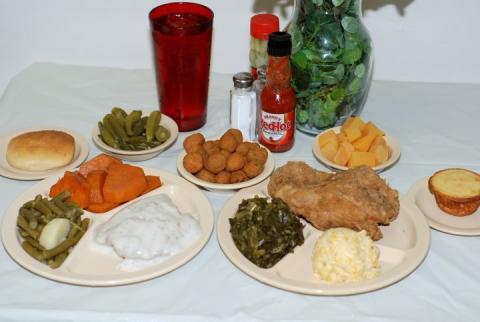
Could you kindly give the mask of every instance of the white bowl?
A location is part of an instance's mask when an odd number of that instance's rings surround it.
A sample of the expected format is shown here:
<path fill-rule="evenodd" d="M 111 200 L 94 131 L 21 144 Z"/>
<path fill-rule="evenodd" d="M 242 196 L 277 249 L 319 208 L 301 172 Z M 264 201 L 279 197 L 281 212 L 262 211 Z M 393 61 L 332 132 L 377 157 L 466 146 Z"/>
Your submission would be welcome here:
<path fill-rule="evenodd" d="M 397 140 L 393 137 L 387 134 L 385 134 L 384 138 L 387 144 L 390 149 L 390 156 L 388 160 L 381 164 L 371 168 L 377 172 L 381 172 L 385 170 L 395 164 L 398 160 L 400 156 L 400 146 Z M 318 142 L 319 137 L 326 132 L 320 132 L 315 138 L 313 146 L 313 152 L 316 158 L 328 167 L 334 170 L 344 171 L 349 169 L 348 167 L 339 165 L 329 160 L 324 156 L 319 147 Z M 340 133 L 341 126 L 330 129 L 336 133 Z"/>
<path fill-rule="evenodd" d="M 177 124 L 173 119 L 163 114 L 162 113 L 160 124 L 161 125 L 166 128 L 170 131 L 170 136 L 165 142 L 154 148 L 145 150 L 135 151 L 130 151 L 118 149 L 111 147 L 102 141 L 99 137 L 100 132 L 98 126 L 94 126 L 92 133 L 92 139 L 96 146 L 105 153 L 120 159 L 134 162 L 147 160 L 153 158 L 173 144 L 177 138 L 179 133 Z M 145 111 L 143 114 L 146 115 Z"/>
<path fill-rule="evenodd" d="M 214 192 L 227 192 L 242 189 L 259 183 L 268 178 L 273 171 L 275 167 L 275 162 L 273 156 L 269 150 L 264 147 L 268 154 L 268 156 L 262 173 L 255 177 L 243 182 L 231 184 L 221 184 L 208 182 L 200 179 L 195 176 L 191 173 L 186 170 L 183 165 L 183 160 L 187 152 L 183 151 L 181 152 L 177 159 L 177 169 L 181 176 L 193 183 Z"/>

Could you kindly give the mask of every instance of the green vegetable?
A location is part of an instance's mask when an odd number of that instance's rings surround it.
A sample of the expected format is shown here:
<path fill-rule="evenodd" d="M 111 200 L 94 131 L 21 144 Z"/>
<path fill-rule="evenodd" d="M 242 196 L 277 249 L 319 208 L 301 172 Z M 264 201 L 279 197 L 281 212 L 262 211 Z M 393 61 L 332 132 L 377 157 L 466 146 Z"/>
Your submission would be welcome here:
<path fill-rule="evenodd" d="M 152 142 L 155 136 L 155 133 L 159 125 L 159 123 L 161 119 L 161 113 L 158 111 L 152 111 L 149 116 L 147 121 L 146 128 L 146 138 L 147 142 Z"/>
<path fill-rule="evenodd" d="M 304 243 L 303 225 L 297 217 L 281 199 L 274 199 L 270 200 L 266 198 L 256 197 L 249 199 L 243 200 L 240 204 L 235 216 L 229 220 L 231 225 L 230 231 L 235 244 L 242 254 L 246 257 L 253 263 L 262 268 L 269 268 L 273 266 L 296 247 Z"/>
<path fill-rule="evenodd" d="M 296 120 L 299 128 L 308 132 L 314 133 L 333 126 L 352 114 L 358 114 L 366 98 L 371 68 L 371 42 L 368 33 L 361 23 L 359 16 L 359 0 L 302 0 L 298 10 L 298 18 L 290 24 L 288 30 L 292 37 L 292 53 L 291 57 L 292 75 L 292 85 L 297 92 L 296 113 Z"/>
<path fill-rule="evenodd" d="M 141 111 L 134 110 L 126 117 L 125 122 L 126 131 L 129 137 L 130 136 L 134 136 L 133 127 L 134 123 L 140 120 L 142 113 Z"/>

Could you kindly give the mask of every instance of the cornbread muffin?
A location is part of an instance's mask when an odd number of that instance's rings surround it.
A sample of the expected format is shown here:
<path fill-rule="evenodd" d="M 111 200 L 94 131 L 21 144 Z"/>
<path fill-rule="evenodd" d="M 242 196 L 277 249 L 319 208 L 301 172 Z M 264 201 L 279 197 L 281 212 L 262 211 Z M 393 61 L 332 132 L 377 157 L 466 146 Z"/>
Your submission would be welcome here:
<path fill-rule="evenodd" d="M 480 175 L 477 173 L 469 170 L 457 168 L 450 168 L 448 169 L 440 170 L 430 177 L 428 183 L 430 192 L 434 195 L 437 205 L 445 212 L 451 215 L 458 216 L 464 216 L 473 214 L 480 207 Z"/>
<path fill-rule="evenodd" d="M 64 166 L 70 163 L 74 157 L 75 149 L 75 142 L 72 136 L 64 132 L 53 130 L 43 130 L 41 131 L 27 132 L 13 138 L 8 144 L 6 156 L 8 162 L 12 167 L 23 170 L 32 171 L 44 171 Z"/>

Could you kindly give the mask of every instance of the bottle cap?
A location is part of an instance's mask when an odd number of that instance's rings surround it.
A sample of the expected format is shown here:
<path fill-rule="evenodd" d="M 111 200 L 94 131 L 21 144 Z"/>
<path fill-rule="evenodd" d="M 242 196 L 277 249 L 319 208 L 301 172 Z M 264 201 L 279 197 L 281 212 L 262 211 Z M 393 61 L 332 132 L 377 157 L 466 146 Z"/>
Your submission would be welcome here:
<path fill-rule="evenodd" d="M 292 47 L 291 35 L 286 32 L 274 32 L 269 35 L 268 46 L 268 54 L 271 56 L 275 56 L 279 57 L 284 56 L 290 56 Z"/>
<path fill-rule="evenodd" d="M 270 33 L 274 32 L 279 31 L 279 18 L 272 14 L 268 14 L 258 14 L 253 16 L 250 21 L 250 33 L 253 37 L 258 39 L 267 40 Z"/>
<path fill-rule="evenodd" d="M 234 87 L 237 88 L 246 88 L 251 87 L 253 82 L 253 78 L 251 74 L 247 72 L 238 72 L 240 73 L 236 73 L 233 77 Z"/>

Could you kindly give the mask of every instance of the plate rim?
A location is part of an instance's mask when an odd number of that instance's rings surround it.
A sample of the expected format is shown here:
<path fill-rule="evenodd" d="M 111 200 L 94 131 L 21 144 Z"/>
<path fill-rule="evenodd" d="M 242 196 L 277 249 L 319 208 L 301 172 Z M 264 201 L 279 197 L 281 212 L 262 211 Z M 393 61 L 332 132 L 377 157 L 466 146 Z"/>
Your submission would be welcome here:
<path fill-rule="evenodd" d="M 65 271 L 56 271 L 51 269 L 46 265 L 38 262 L 27 254 L 25 252 L 17 240 L 15 225 L 17 214 L 13 207 L 27 200 L 26 195 L 32 194 L 39 190 L 38 186 L 45 184 L 49 181 L 53 181 L 58 178 L 58 174 L 50 177 L 25 190 L 11 202 L 3 215 L 1 223 L 1 237 L 3 246 L 6 252 L 13 261 L 26 270 L 38 276 L 46 278 L 50 280 L 67 284 L 82 286 L 103 287 L 127 285 L 147 281 L 151 279 L 159 277 L 177 269 L 187 263 L 199 254 L 206 245 L 210 239 L 214 228 L 215 220 L 212 205 L 200 189 L 186 180 L 170 172 L 147 167 L 142 167 L 147 174 L 158 175 L 164 178 L 169 178 L 165 181 L 176 181 L 173 185 L 179 185 L 194 190 L 196 195 L 192 200 L 200 205 L 203 212 L 201 216 L 205 219 L 206 226 L 197 242 L 188 248 L 189 252 L 184 256 L 169 265 L 158 270 L 154 270 L 155 265 L 145 269 L 146 273 L 142 273 L 142 270 L 122 273 L 120 276 L 112 279 L 101 277 L 86 279 L 85 274 L 75 273 L 65 273 Z M 112 216 L 129 204 L 138 200 L 152 196 L 157 193 L 152 192 L 141 197 L 126 203 L 110 215 Z M 90 217 L 97 215 L 84 210 Z M 15 252 L 20 252 L 18 256 Z"/>
<path fill-rule="evenodd" d="M 2 154 L 0 156 L 8 165 L 6 158 L 6 151 L 8 142 L 14 137 L 27 132 L 46 130 L 53 130 L 65 132 L 74 138 L 76 147 L 78 146 L 78 156 L 68 164 L 62 167 L 52 169 L 44 171 L 33 171 L 29 172 L 24 170 L 13 171 L 4 167 L 0 163 L 0 176 L 1 176 L 11 179 L 25 181 L 32 181 L 44 179 L 56 174 L 66 171 L 66 170 L 76 168 L 85 161 L 89 154 L 90 149 L 86 139 L 77 131 L 55 126 L 36 126 L 28 128 L 12 131 L 4 135 L 0 135 L 0 142 Z"/>
<path fill-rule="evenodd" d="M 417 242 L 414 247 L 408 249 L 408 255 L 414 257 L 415 260 L 411 260 L 401 265 L 405 267 L 403 274 L 397 275 L 394 274 L 397 267 L 383 274 L 383 278 L 379 280 L 375 279 L 361 282 L 340 284 L 317 284 L 321 286 L 316 288 L 308 287 L 316 284 L 304 282 L 302 286 L 297 286 L 276 280 L 261 274 L 265 270 L 256 266 L 245 258 L 236 247 L 229 232 L 229 225 L 228 220 L 230 217 L 225 210 L 237 199 L 242 199 L 241 195 L 253 194 L 256 192 L 261 192 L 263 187 L 267 185 L 269 180 L 263 182 L 252 187 L 240 190 L 225 203 L 221 210 L 217 220 L 217 240 L 224 254 L 234 266 L 246 274 L 260 282 L 277 288 L 296 293 L 303 294 L 321 296 L 340 296 L 366 293 L 387 287 L 399 281 L 408 276 L 418 268 L 424 261 L 428 253 L 431 241 L 430 230 L 427 222 L 424 216 L 421 216 L 421 212 L 417 207 L 407 196 L 401 195 L 400 202 L 404 207 L 411 208 L 407 212 L 418 212 L 418 216 L 409 214 L 409 217 L 415 225 L 417 234 L 415 235 Z M 235 254 L 229 253 L 233 247 Z M 230 236 L 227 239 L 223 236 Z"/>
<path fill-rule="evenodd" d="M 130 151 L 113 148 L 109 146 L 97 137 L 100 133 L 98 128 L 98 124 L 92 128 L 91 136 L 92 140 L 96 146 L 104 152 L 121 156 L 125 157 L 129 157 L 142 156 L 151 154 L 155 155 L 160 153 L 169 147 L 175 142 L 179 135 L 178 125 L 176 123 L 172 118 L 162 113 L 160 124 L 164 126 L 166 125 L 170 131 L 170 137 L 163 143 L 158 146 L 148 150 Z M 150 113 L 142 109 L 142 116 L 145 113 L 149 114 Z"/>
<path fill-rule="evenodd" d="M 384 137 L 392 152 L 391 157 L 384 163 L 380 165 L 372 167 L 373 170 L 377 172 L 381 172 L 386 170 L 394 166 L 400 158 L 401 154 L 400 144 L 396 138 L 392 136 L 385 132 Z M 349 169 L 348 167 L 344 166 L 338 165 L 325 158 L 319 148 L 317 143 L 320 136 L 324 134 L 326 131 L 331 130 L 338 134 L 340 132 L 341 126 L 337 126 L 330 129 L 321 132 L 317 134 L 314 138 L 312 149 L 315 158 L 325 165 L 331 169 L 334 169 L 338 171 L 345 171 Z"/>
<path fill-rule="evenodd" d="M 416 197 L 418 193 L 424 189 L 424 187 L 428 187 L 428 176 L 423 178 L 419 179 L 408 189 L 407 195 L 412 201 L 419 209 L 426 219 L 430 227 L 438 231 L 449 234 L 453 235 L 462 236 L 480 236 L 480 227 L 471 229 L 464 229 L 443 224 L 439 222 L 433 218 L 428 214 L 421 209 L 417 204 Z M 442 215 L 449 216 L 453 218 L 457 218 L 457 217 L 448 214 L 443 212 L 439 207 L 438 210 Z M 480 209 L 476 211 L 480 211 Z M 459 218 L 463 217 L 458 217 Z"/>
<path fill-rule="evenodd" d="M 273 154 L 266 147 L 262 146 L 267 152 L 267 162 L 266 160 L 264 171 L 257 176 L 251 179 L 239 183 L 231 184 L 225 184 L 211 183 L 197 178 L 185 169 L 183 165 L 183 159 L 187 153 L 184 149 L 177 157 L 176 163 L 177 167 L 177 170 L 183 178 L 190 182 L 194 184 L 208 189 L 220 191 L 237 190 L 249 187 L 257 184 L 263 181 L 268 178 L 275 168 L 275 160 Z"/>

